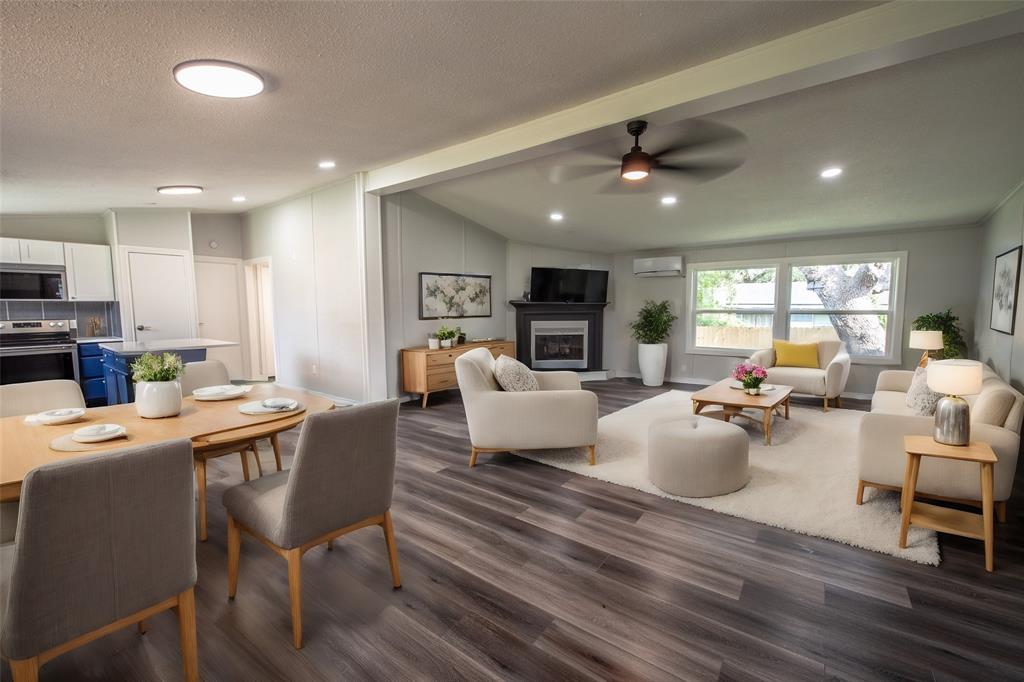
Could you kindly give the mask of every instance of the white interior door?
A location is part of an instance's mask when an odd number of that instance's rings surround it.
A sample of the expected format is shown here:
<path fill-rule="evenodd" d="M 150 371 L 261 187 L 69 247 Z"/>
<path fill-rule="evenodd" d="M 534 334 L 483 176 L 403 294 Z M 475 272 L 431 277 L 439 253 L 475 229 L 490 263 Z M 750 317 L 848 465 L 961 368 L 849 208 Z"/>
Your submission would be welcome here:
<path fill-rule="evenodd" d="M 243 301 L 240 288 L 240 261 L 213 261 L 197 259 L 195 265 L 196 291 L 199 331 L 201 337 L 242 343 L 242 319 Z M 232 379 L 246 378 L 241 346 L 216 348 L 207 350 L 207 358 L 221 361 L 225 364 Z"/>
<path fill-rule="evenodd" d="M 189 338 L 194 336 L 191 299 L 193 288 L 189 281 L 191 270 L 186 254 L 180 254 L 137 251 L 128 251 L 127 257 L 130 286 L 131 320 L 134 327 L 136 340 L 143 341 Z"/>

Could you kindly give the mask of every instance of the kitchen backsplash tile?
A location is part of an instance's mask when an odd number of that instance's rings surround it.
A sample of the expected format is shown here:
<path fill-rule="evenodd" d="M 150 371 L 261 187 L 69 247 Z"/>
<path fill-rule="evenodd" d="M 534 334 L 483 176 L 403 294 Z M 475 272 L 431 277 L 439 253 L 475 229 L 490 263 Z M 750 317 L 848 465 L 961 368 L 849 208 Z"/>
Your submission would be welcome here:
<path fill-rule="evenodd" d="M 66 320 L 75 318 L 75 314 L 76 303 L 64 301 L 44 301 L 42 304 L 43 315 L 42 319 L 53 320 Z"/>
<path fill-rule="evenodd" d="M 6 301 L 7 310 L 10 320 L 39 319 L 43 319 L 42 303 L 38 301 L 13 301 Z"/>
<path fill-rule="evenodd" d="M 77 321 L 78 336 L 121 336 L 119 302 L 26 301 L 14 300 L 0 300 L 0 320 L 26 320 L 45 319 L 50 320 L 73 319 Z"/>

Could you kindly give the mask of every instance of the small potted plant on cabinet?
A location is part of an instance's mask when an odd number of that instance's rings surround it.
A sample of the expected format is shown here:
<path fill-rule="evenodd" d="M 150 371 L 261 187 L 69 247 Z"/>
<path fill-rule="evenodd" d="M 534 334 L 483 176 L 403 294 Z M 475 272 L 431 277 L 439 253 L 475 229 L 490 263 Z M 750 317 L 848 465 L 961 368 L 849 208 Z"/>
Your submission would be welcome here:
<path fill-rule="evenodd" d="M 660 386 L 664 380 L 667 357 L 667 339 L 671 332 L 672 325 L 678 317 L 672 312 L 669 300 L 657 302 L 647 300 L 630 326 L 634 337 L 638 342 L 638 358 L 643 384 L 649 386 Z"/>
<path fill-rule="evenodd" d="M 135 386 L 135 404 L 137 412 L 142 418 L 158 418 L 176 416 L 181 412 L 182 396 L 180 384 L 178 380 L 183 371 L 183 365 L 180 356 L 170 353 L 159 355 L 145 353 L 131 364 Z"/>
<path fill-rule="evenodd" d="M 436 332 L 436 336 L 440 341 L 441 348 L 451 348 L 455 339 L 457 338 L 458 332 L 455 330 L 443 324 Z"/>

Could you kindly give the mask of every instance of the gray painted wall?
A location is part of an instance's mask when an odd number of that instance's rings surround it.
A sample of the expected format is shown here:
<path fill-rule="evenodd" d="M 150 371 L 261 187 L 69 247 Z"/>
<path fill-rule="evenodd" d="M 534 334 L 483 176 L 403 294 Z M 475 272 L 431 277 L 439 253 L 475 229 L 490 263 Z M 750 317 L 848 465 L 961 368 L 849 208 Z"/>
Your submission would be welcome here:
<path fill-rule="evenodd" d="M 230 258 L 242 258 L 242 215 L 226 213 L 191 213 L 191 226 L 194 255 L 212 256 Z M 214 248 L 210 246 L 210 242 L 216 242 L 218 246 Z"/>
<path fill-rule="evenodd" d="M 185 209 L 168 209 L 153 208 L 149 209 L 114 209 L 118 246 L 137 246 L 190 251 L 191 245 L 190 212 Z"/>
<path fill-rule="evenodd" d="M 1018 304 L 1014 335 L 1010 336 L 993 330 L 989 327 L 994 266 L 994 260 L 997 255 L 1024 243 L 1024 185 L 1020 185 L 984 223 L 981 229 L 980 266 L 977 284 L 977 322 L 974 328 L 972 356 L 991 366 L 1003 379 L 1008 379 L 1018 388 L 1024 386 L 1024 304 L 1021 300 L 1022 287 L 1018 291 Z"/>
<path fill-rule="evenodd" d="M 85 214 L 81 215 L 65 214 L 55 215 L 3 214 L 0 217 L 0 235 L 5 237 L 67 242 L 102 244 L 108 244 L 102 215 Z"/>

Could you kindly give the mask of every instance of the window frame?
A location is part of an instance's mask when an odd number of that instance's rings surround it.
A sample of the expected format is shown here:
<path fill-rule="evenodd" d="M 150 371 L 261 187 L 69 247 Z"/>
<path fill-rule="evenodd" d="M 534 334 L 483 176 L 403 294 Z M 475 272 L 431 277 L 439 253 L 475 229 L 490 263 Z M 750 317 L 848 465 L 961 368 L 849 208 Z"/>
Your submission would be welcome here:
<path fill-rule="evenodd" d="M 878 365 L 900 365 L 902 361 L 904 310 L 908 253 L 904 251 L 877 252 L 789 257 L 774 259 L 687 263 L 687 315 L 686 354 L 748 357 L 758 349 L 739 349 L 696 346 L 696 314 L 718 312 L 746 314 L 771 312 L 773 316 L 772 337 L 778 339 L 789 339 L 791 316 L 802 314 L 887 314 L 886 354 L 882 356 L 850 356 L 853 364 Z M 865 262 L 892 262 L 888 308 L 868 310 L 806 310 L 794 311 L 791 306 L 792 269 L 795 265 L 838 265 Z M 710 310 L 696 310 L 697 273 L 705 271 L 773 266 L 776 270 L 775 308 L 770 311 L 762 309 Z"/>

